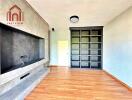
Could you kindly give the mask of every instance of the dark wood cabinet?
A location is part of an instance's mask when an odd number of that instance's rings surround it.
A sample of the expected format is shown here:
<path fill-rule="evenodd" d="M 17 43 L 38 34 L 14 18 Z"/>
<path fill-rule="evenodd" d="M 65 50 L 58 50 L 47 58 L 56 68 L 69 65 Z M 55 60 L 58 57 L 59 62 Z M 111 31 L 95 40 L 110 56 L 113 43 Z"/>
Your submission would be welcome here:
<path fill-rule="evenodd" d="M 102 46 L 103 40 L 102 42 L 103 38 L 103 28 L 102 26 L 98 26 L 96 27 L 72 27 L 70 28 L 71 34 L 71 67 L 74 68 L 90 68 L 101 69 L 102 67 Z"/>

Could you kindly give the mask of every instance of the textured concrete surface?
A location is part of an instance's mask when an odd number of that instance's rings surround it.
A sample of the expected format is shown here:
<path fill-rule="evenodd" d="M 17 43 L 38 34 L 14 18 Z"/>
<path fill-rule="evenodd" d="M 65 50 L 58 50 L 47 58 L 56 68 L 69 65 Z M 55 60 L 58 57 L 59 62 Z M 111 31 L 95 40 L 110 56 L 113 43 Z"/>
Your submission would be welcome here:
<path fill-rule="evenodd" d="M 0 29 L 0 75 L 1 73 L 1 27 Z"/>
<path fill-rule="evenodd" d="M 2 58 L 1 61 L 2 73 L 6 72 L 7 71 L 15 69 L 29 64 L 37 61 L 41 59 L 41 58 L 45 58 L 40 54 L 43 54 L 42 52 L 44 52 L 44 48 L 40 47 L 43 45 L 44 45 L 44 42 L 41 42 L 41 46 L 40 45 L 40 38 L 33 36 L 30 35 L 23 32 L 15 31 L 17 30 L 12 30 L 8 29 L 8 27 L 6 28 L 2 28 L 2 41 L 5 41 L 1 43 L 2 47 L 1 45 L 2 50 L 1 55 L 2 53 L 1 58 Z M 42 50 L 40 50 L 41 48 Z M 40 52 L 41 51 L 41 53 Z"/>
<path fill-rule="evenodd" d="M 48 68 L 42 66 L 40 67 L 32 72 L 31 72 L 29 76 L 28 75 L 25 79 L 21 80 L 18 81 L 21 81 L 20 84 L 17 85 L 5 93 L 1 95 L 0 96 L 0 100 L 24 100 L 24 98 L 29 92 L 30 94 L 30 90 L 31 92 L 33 88 L 34 89 L 35 86 L 48 74 L 49 70 Z"/>
<path fill-rule="evenodd" d="M 2 0 L 2 2 L 0 4 L 1 11 L 0 12 L 0 19 L 1 23 L 7 24 L 7 18 L 6 20 L 7 10 L 8 12 L 10 8 L 15 4 L 20 7 L 22 11 L 24 14 L 24 20 L 23 24 L 17 25 L 13 24 L 12 26 L 12 24 L 8 24 L 8 25 L 24 31 L 29 33 L 27 34 L 30 34 L 35 35 L 45 39 L 45 44 L 47 44 L 42 46 L 46 49 L 44 51 L 45 59 L 42 60 L 35 63 L 22 68 L 19 68 L 15 70 L 11 71 L 7 73 L 1 74 L 0 77 L 0 91 L 3 90 L 3 87 L 2 89 L 1 86 L 5 87 L 4 89 L 6 90 L 10 89 L 8 87 L 12 88 L 14 85 L 14 79 L 16 84 L 20 83 L 17 81 L 16 83 L 16 79 L 21 76 L 25 73 L 30 72 L 28 71 L 33 70 L 39 67 L 43 64 L 47 62 L 48 60 L 49 62 L 49 50 L 48 39 L 49 25 L 34 11 L 35 10 L 31 8 L 25 1 L 26 0 Z M 11 82 L 11 83 L 13 84 L 9 85 L 7 84 Z"/>
<path fill-rule="evenodd" d="M 10 68 L 11 68 L 13 63 L 12 64 L 13 61 L 13 57 L 12 59 L 13 54 L 12 56 L 13 50 L 12 48 L 13 42 L 12 40 L 13 36 L 10 30 L 6 30 L 2 29 L 2 33 L 1 37 L 2 35 L 1 42 L 2 40 L 1 45 L 1 72 L 2 72 Z"/>

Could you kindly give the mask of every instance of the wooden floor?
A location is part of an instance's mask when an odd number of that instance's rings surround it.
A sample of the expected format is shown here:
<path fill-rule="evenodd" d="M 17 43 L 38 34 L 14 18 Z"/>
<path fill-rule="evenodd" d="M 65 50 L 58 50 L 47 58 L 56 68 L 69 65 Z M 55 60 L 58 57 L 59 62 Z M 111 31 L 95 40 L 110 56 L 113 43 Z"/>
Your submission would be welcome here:
<path fill-rule="evenodd" d="M 53 67 L 52 66 L 51 71 L 47 77 L 32 91 L 32 93 L 27 96 L 25 100 L 132 100 L 132 92 L 127 89 L 127 88 L 123 86 L 115 80 L 102 71 L 100 70 L 85 70 L 73 69 L 69 69 L 65 67 Z"/>

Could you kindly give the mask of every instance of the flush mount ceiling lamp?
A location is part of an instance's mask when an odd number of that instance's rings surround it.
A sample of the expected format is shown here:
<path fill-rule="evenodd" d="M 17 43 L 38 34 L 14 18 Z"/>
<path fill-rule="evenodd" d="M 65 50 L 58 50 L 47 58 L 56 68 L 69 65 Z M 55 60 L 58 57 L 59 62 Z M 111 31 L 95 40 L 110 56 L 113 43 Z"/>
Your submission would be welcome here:
<path fill-rule="evenodd" d="M 74 15 L 70 17 L 70 21 L 73 23 L 77 23 L 79 21 L 79 17 L 75 15 Z"/>

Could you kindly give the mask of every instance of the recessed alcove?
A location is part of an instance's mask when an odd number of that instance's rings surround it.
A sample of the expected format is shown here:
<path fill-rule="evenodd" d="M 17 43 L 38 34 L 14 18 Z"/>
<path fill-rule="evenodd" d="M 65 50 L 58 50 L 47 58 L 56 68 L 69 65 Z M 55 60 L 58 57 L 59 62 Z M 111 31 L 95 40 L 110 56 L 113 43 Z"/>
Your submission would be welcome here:
<path fill-rule="evenodd" d="M 44 38 L 41 38 L 30 34 L 25 32 L 8 26 L 0 23 L 0 41 L 3 41 L 1 42 L 0 43 L 0 59 L 1 57 L 0 62 L 1 74 L 8 72 L 12 70 L 26 66 L 41 60 L 44 59 L 44 48 L 45 44 Z"/>

